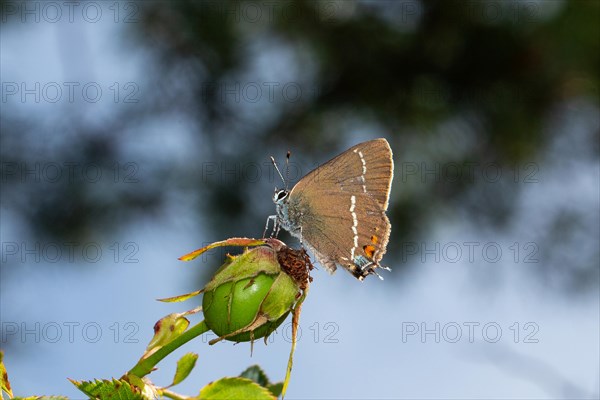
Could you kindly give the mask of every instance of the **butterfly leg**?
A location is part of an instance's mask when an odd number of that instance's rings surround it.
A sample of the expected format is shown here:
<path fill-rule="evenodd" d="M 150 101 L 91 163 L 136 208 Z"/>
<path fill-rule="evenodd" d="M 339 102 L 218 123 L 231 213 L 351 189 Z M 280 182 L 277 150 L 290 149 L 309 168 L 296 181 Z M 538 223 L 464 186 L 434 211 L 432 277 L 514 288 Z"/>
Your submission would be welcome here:
<path fill-rule="evenodd" d="M 279 229 L 279 227 L 277 223 L 277 215 L 270 215 L 272 216 L 268 216 L 266 223 L 264 232 L 262 237 L 265 238 L 269 226 L 269 222 L 273 219 L 273 229 L 270 236 L 271 238 L 278 235 Z"/>
<path fill-rule="evenodd" d="M 269 237 L 273 237 L 273 235 L 275 232 L 275 228 L 277 225 L 277 215 L 269 215 L 267 218 L 267 222 L 265 225 L 265 229 L 263 233 L 263 240 L 267 235 L 267 230 L 269 230 L 269 223 L 272 219 L 273 221 L 273 231 L 271 231 L 271 236 Z"/>
<path fill-rule="evenodd" d="M 277 220 L 275 221 L 276 225 L 274 227 L 274 236 L 276 237 L 278 236 L 280 231 L 281 225 L 277 223 Z"/>

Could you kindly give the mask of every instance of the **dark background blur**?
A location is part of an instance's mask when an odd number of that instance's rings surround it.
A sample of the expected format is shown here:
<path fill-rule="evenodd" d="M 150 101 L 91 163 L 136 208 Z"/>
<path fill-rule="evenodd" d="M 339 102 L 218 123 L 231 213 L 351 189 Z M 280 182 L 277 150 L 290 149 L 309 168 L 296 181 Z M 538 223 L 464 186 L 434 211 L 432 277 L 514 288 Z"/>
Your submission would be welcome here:
<path fill-rule="evenodd" d="M 511 281 L 503 272 L 517 270 L 519 282 L 541 305 L 554 298 L 567 310 L 582 309 L 582 320 L 596 326 L 585 338 L 598 341 L 598 295 L 600 276 L 598 185 L 600 143 L 598 76 L 600 69 L 600 2 L 592 1 L 321 1 L 282 2 L 82 2 L 69 21 L 68 8 L 57 3 L 60 16 L 44 2 L 2 2 L 2 109 L 0 151 L 2 162 L 2 345 L 13 386 L 20 395 L 61 393 L 32 393 L 15 383 L 33 372 L 11 367 L 11 359 L 33 360 L 31 338 L 22 336 L 23 325 L 66 320 L 52 303 L 54 282 L 70 279 L 73 291 L 96 290 L 126 299 L 129 286 L 136 286 L 136 303 L 119 303 L 120 312 L 127 317 L 156 298 L 196 289 L 219 264 L 220 254 L 211 258 L 206 268 L 181 267 L 174 258 L 210 242 L 236 236 L 260 237 L 267 216 L 275 211 L 271 199 L 274 186 L 282 186 L 269 163 L 270 154 L 283 162 L 286 150 L 292 150 L 290 175 L 293 181 L 353 144 L 381 136 L 389 139 L 396 165 L 389 210 L 393 230 L 385 262 L 393 268 L 383 282 L 369 283 L 368 290 L 381 292 L 379 301 L 411 283 L 429 261 L 445 271 L 456 266 L 444 255 L 427 259 L 427 249 L 440 252 L 454 242 L 467 254 L 466 241 L 497 244 L 505 253 L 501 263 L 480 268 L 467 264 L 465 285 L 496 293 L 498 302 L 505 297 L 496 287 Z M 541 391 L 552 398 L 598 396 L 598 380 L 581 383 L 559 368 L 564 360 L 531 376 L 559 377 L 569 383 Z M 498 397 L 488 381 L 489 392 L 439 388 L 410 392 L 412 396 Z M 312 292 L 325 291 L 326 281 L 342 282 L 347 291 L 359 282 L 318 271 Z M 384 391 L 369 389 L 373 397 L 405 397 L 407 392 L 384 383 Z M 312 392 L 298 376 L 299 396 L 330 397 L 318 384 Z M 594 357 L 581 365 L 598 374 L 598 344 L 584 352 Z M 26 316 L 41 300 L 55 317 Z M 139 354 L 151 326 L 140 319 L 140 344 L 130 354 Z M 548 344 L 543 353 L 561 352 L 573 337 Z M 103 250 L 99 263 L 89 261 L 89 243 Z M 529 397 L 538 393 L 516 388 L 499 396 Z M 345 296 L 360 319 L 362 299 Z M 67 366 L 62 376 L 92 379 Z M 147 318 L 155 320 L 171 311 L 163 306 Z M 101 371 L 107 376 L 122 373 L 114 364 Z M 355 335 L 367 337 L 371 320 Z M 443 293 L 434 291 L 427 296 L 445 302 Z M 536 261 L 519 269 L 528 254 Z M 89 100 L 100 87 L 100 101 Z M 40 299 L 37 289 L 43 285 L 46 295 Z M 368 364 L 360 357 L 355 369 Z M 77 302 L 77 294 L 61 305 Z M 107 258 L 111 266 L 98 269 Z M 502 316 L 510 320 L 510 306 Z M 461 320 L 460 313 L 445 319 Z"/>

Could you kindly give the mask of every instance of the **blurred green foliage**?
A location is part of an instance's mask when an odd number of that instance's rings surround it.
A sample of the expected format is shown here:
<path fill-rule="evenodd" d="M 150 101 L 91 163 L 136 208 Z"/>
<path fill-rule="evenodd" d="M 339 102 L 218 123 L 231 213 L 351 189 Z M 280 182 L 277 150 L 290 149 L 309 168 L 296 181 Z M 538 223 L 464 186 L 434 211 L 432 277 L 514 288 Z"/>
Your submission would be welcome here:
<path fill-rule="evenodd" d="M 102 126 L 91 126 L 76 115 L 65 116 L 60 134 L 63 139 L 41 147 L 40 140 L 48 134 L 44 121 L 17 114 L 2 115 L 2 162 L 34 162 L 38 160 L 94 161 L 109 174 L 114 160 L 127 162 L 122 143 L 127 140 L 146 141 L 146 125 L 157 119 L 176 116 L 192 123 L 190 130 L 199 157 L 183 164 L 160 155 L 161 147 L 149 148 L 147 158 L 140 162 L 147 175 L 134 187 L 124 186 L 101 193 L 85 180 L 64 186 L 22 185 L 9 179 L 3 183 L 3 205 L 17 211 L 27 226 L 40 236 L 66 239 L 112 231 L 140 217 L 160 213 L 168 195 L 198 196 L 197 214 L 209 219 L 210 240 L 236 236 L 260 236 L 266 216 L 274 211 L 270 198 L 276 180 L 257 183 L 246 179 L 201 178 L 206 161 L 265 164 L 271 154 L 281 159 L 287 149 L 300 156 L 291 160 L 312 167 L 359 141 L 385 135 L 393 146 L 397 167 L 404 161 L 434 163 L 496 163 L 504 168 L 536 161 L 553 136 L 548 123 L 559 107 L 581 98 L 598 106 L 598 72 L 600 68 L 600 3 L 596 1 L 324 1 L 258 2 L 215 1 L 139 2 L 138 18 L 119 39 L 133 51 L 148 53 L 144 80 L 152 89 L 135 109 L 122 109 L 107 116 Z M 434 220 L 447 211 L 466 214 L 499 230 L 510 219 L 520 187 L 503 182 L 476 188 L 478 181 L 431 180 L 421 185 L 400 182 L 401 172 L 397 168 L 390 207 L 394 243 L 421 238 Z M 250 81 L 266 89 L 265 82 L 276 83 L 273 101 L 254 102 L 229 91 Z M 281 91 L 289 81 L 302 90 L 301 98 Z M 597 130 L 588 144 L 598 153 Z"/>

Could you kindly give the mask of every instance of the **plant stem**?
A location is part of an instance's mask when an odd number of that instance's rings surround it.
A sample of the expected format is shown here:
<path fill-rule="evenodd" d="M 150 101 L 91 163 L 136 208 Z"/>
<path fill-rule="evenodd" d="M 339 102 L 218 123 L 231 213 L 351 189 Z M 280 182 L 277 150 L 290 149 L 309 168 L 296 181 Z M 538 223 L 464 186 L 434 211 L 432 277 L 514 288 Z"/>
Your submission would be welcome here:
<path fill-rule="evenodd" d="M 163 389 L 162 391 L 162 395 L 171 399 L 176 400 L 190 400 L 193 398 L 192 397 L 181 395 L 166 389 Z"/>
<path fill-rule="evenodd" d="M 194 338 L 210 330 L 209 329 L 204 320 L 203 320 L 160 348 L 149 357 L 140 359 L 138 362 L 126 375 L 134 375 L 141 378 L 150 373 L 154 369 L 155 365 L 172 352 Z"/>
<path fill-rule="evenodd" d="M 301 297 L 296 304 L 293 311 L 292 324 L 292 344 L 288 361 L 285 378 L 283 383 L 283 387 L 281 393 L 281 399 L 284 399 L 291 376 L 291 374 L 293 363 L 293 356 L 296 348 L 297 340 L 297 335 L 299 323 L 300 314 L 302 305 L 306 297 L 309 288 L 307 287 L 304 291 Z"/>

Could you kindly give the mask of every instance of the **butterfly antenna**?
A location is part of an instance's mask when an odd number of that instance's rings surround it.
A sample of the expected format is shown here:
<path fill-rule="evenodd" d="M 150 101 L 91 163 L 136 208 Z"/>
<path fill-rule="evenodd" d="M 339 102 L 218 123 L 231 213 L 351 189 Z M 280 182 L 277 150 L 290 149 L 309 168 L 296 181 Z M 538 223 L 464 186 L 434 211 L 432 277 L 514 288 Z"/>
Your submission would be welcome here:
<path fill-rule="evenodd" d="M 289 180 L 289 161 L 291 154 L 291 153 L 288 149 L 286 157 L 286 174 L 285 187 L 286 191 L 288 190 Z"/>
<path fill-rule="evenodd" d="M 274 158 L 272 156 L 270 157 L 273 165 L 278 174 L 282 180 L 287 190 L 287 183 L 278 167 L 276 162 Z"/>

